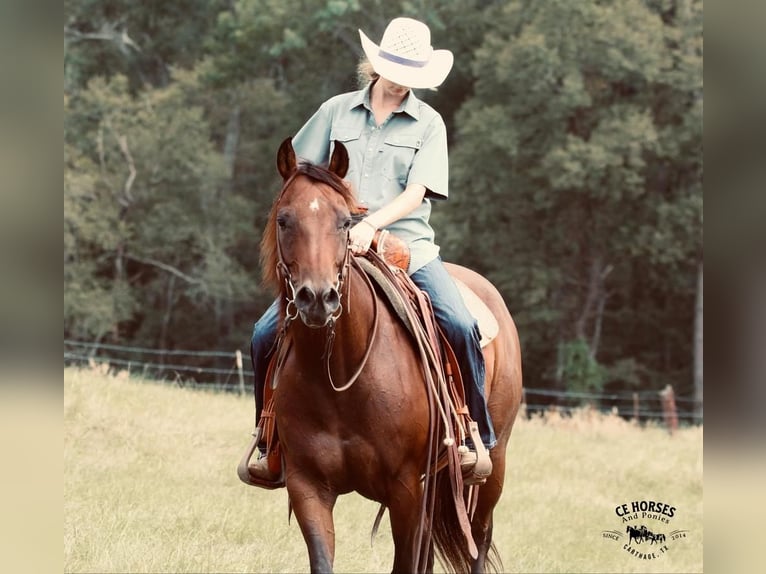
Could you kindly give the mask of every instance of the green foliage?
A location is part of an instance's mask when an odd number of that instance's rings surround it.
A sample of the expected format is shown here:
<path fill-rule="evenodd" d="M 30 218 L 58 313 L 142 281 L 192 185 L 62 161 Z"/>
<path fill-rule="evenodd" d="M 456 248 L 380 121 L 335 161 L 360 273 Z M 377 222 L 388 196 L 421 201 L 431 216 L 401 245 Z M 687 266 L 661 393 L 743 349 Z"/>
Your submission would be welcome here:
<path fill-rule="evenodd" d="M 588 343 L 582 339 L 576 339 L 562 345 L 560 352 L 562 356 L 560 371 L 557 376 L 565 382 L 566 390 L 574 392 L 588 392 L 597 393 L 602 391 L 606 374 L 605 370 L 592 355 Z"/>
<path fill-rule="evenodd" d="M 206 0 L 165 0 L 161 2 L 124 0 L 66 0 L 65 5 L 65 88 L 70 91 L 76 91 L 87 85 L 92 77 L 122 75 L 128 78 L 131 91 L 136 93 L 146 86 L 164 86 L 170 81 L 171 69 L 176 67 L 191 68 L 204 52 L 204 44 L 201 40 L 209 31 L 215 14 L 225 2 Z"/>
<path fill-rule="evenodd" d="M 138 329 L 144 319 L 150 322 L 152 313 L 167 315 L 177 312 L 178 301 L 197 308 L 216 305 L 219 300 L 242 301 L 253 295 L 251 275 L 237 262 L 234 247 L 250 230 L 251 203 L 245 198 L 222 193 L 225 174 L 221 156 L 214 150 L 202 109 L 189 104 L 183 82 L 148 92 L 137 98 L 129 96 L 126 79 L 118 76 L 109 81 L 94 78 L 85 89 L 67 102 L 67 147 L 65 181 L 65 319 L 73 335 L 101 338 L 109 331 L 117 339 L 128 329 Z M 145 338 L 158 340 L 159 333 L 144 332 Z"/>
<path fill-rule="evenodd" d="M 577 340 L 578 357 L 584 351 L 606 370 L 588 383 L 589 361 L 579 361 L 578 386 L 621 381 L 609 367 L 631 360 L 648 372 L 675 372 L 688 378 L 691 359 L 690 337 L 675 339 L 676 332 L 691 333 L 695 274 L 701 248 L 701 3 L 652 5 L 634 0 L 567 2 L 553 1 L 508 2 L 488 23 L 484 40 L 474 53 L 475 95 L 467 99 L 457 114 L 457 142 L 451 152 L 453 200 L 440 215 L 440 237 L 446 253 L 487 274 L 500 287 L 518 323 L 526 353 L 526 380 L 556 382 L 557 349 Z"/>

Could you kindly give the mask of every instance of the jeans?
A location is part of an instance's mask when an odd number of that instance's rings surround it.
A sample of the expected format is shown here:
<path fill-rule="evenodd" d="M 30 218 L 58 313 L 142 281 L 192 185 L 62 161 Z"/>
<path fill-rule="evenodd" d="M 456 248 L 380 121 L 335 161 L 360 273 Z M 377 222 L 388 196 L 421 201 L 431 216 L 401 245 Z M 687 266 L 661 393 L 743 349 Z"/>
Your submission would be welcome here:
<path fill-rule="evenodd" d="M 436 320 L 454 350 L 464 382 L 466 401 L 471 418 L 477 422 L 482 441 L 488 449 L 493 448 L 497 442 L 486 404 L 484 391 L 485 375 L 485 364 L 480 345 L 480 333 L 477 323 L 466 307 L 456 285 L 449 275 L 441 259 L 437 258 L 414 273 L 411 278 L 415 284 L 429 295 Z M 279 317 L 279 306 L 276 300 L 255 324 L 251 344 L 251 355 L 255 377 L 256 420 L 260 419 L 262 409 L 266 373 L 276 337 Z"/>

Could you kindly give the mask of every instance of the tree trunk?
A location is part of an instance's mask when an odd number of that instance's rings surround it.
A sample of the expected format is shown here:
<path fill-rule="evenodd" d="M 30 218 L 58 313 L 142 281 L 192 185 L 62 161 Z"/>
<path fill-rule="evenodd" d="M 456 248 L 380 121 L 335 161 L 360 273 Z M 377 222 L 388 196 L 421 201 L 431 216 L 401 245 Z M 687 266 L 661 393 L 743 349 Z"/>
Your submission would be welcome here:
<path fill-rule="evenodd" d="M 602 264 L 602 256 L 598 254 L 592 258 L 589 272 L 587 293 L 582 311 L 575 325 L 575 333 L 577 337 L 585 341 L 590 340 L 589 347 L 590 357 L 595 359 L 600 341 L 601 329 L 604 309 L 607 296 L 604 285 L 606 278 L 613 268 L 610 264 Z"/>
<path fill-rule="evenodd" d="M 236 157 L 240 136 L 240 106 L 237 102 L 233 107 L 230 112 L 227 126 L 227 130 L 223 152 L 227 175 L 227 191 L 232 191 L 234 184 Z"/>
<path fill-rule="evenodd" d="M 159 348 L 163 351 L 167 349 L 167 340 L 168 330 L 170 323 L 175 300 L 175 285 L 177 277 L 172 274 L 168 276 L 168 281 L 166 293 L 165 312 L 164 312 L 162 321 L 159 342 Z M 160 364 L 164 365 L 165 359 L 164 351 L 160 356 L 159 360 Z"/>
<path fill-rule="evenodd" d="M 581 313 L 575 324 L 575 333 L 577 338 L 587 340 L 586 333 L 588 322 L 593 312 L 594 306 L 596 305 L 600 291 L 599 281 L 601 264 L 599 256 L 594 256 L 591 263 L 588 275 L 588 284 L 586 298 Z"/>
<path fill-rule="evenodd" d="M 607 297 L 606 293 L 602 291 L 600 294 L 597 306 L 596 315 L 594 322 L 594 330 L 590 345 L 591 355 L 594 359 L 597 355 L 599 346 L 602 328 L 604 310 Z"/>

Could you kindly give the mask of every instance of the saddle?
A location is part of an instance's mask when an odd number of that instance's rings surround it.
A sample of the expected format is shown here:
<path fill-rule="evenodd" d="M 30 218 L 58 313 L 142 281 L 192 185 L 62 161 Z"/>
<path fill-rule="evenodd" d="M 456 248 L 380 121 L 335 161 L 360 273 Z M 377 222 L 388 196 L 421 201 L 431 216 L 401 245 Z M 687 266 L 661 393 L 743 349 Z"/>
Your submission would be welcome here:
<path fill-rule="evenodd" d="M 480 297 L 469 287 L 456 277 L 452 277 L 466 306 L 478 324 L 481 335 L 481 348 L 486 347 L 497 335 L 499 331 L 499 324 L 493 313 Z M 410 252 L 406 243 L 386 230 L 378 230 L 375 235 L 371 247 L 376 254 L 392 268 L 407 272 L 410 262 Z M 395 304 L 393 300 L 397 297 L 391 295 L 391 286 L 386 280 L 377 280 L 378 284 L 386 294 L 390 303 Z M 375 266 L 365 265 L 365 269 L 369 274 L 374 273 Z M 403 319 L 403 311 L 397 307 L 396 312 Z M 382 276 L 375 274 L 376 279 Z"/>
<path fill-rule="evenodd" d="M 457 443 L 460 449 L 465 449 L 464 442 L 469 435 L 477 449 L 479 460 L 490 457 L 481 440 L 476 422 L 471 419 L 466 403 L 461 373 L 454 352 L 435 321 L 428 296 L 413 283 L 406 272 L 410 262 L 409 248 L 403 241 L 385 230 L 378 230 L 366 256 L 354 259 L 357 267 L 367 275 L 378 292 L 406 327 L 423 359 L 425 378 L 440 406 L 431 414 L 433 428 L 435 419 L 440 419 L 440 431 L 444 436 L 435 472 L 448 465 L 449 447 Z M 238 468 L 239 477 L 246 483 L 269 489 L 284 487 L 284 464 L 275 421 L 274 396 L 278 381 L 275 375 L 289 350 L 290 342 L 288 337 L 275 352 L 268 367 L 264 392 L 264 408 L 251 442 Z M 477 320 L 482 335 L 481 343 L 483 348 L 496 336 L 499 330 L 497 320 L 481 299 L 466 284 L 454 279 L 467 306 Z M 247 466 L 258 444 L 265 444 L 268 467 L 273 475 L 281 477 L 273 482 L 262 482 L 249 474 Z M 465 484 L 483 484 L 487 477 L 478 474 L 465 477 Z"/>

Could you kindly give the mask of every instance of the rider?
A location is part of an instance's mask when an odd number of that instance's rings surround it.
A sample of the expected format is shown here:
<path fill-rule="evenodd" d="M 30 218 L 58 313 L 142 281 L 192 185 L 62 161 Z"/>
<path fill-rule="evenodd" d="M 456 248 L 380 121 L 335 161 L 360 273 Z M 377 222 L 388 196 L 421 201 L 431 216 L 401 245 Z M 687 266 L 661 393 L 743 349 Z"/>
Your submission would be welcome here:
<path fill-rule="evenodd" d="M 412 253 L 408 273 L 415 284 L 429 295 L 436 319 L 455 352 L 464 382 L 469 413 L 477 423 L 484 446 L 489 450 L 495 446 L 496 440 L 484 394 L 485 365 L 481 349 L 478 325 L 464 304 L 440 257 L 429 220 L 432 200 L 443 200 L 448 198 L 448 159 L 446 127 L 439 113 L 415 96 L 411 88 L 435 88 L 445 80 L 453 64 L 453 54 L 447 50 L 433 50 L 430 41 L 430 30 L 424 23 L 408 18 L 396 18 L 390 22 L 378 47 L 360 30 L 361 41 L 367 60 L 360 64 L 360 79 L 365 79 L 365 87 L 357 91 L 338 95 L 325 102 L 294 137 L 292 143 L 297 155 L 313 163 L 326 164 L 330 158 L 333 141 L 341 141 L 348 150 L 350 165 L 346 176 L 369 215 L 352 227 L 349 234 L 352 252 L 356 255 L 364 254 L 369 248 L 375 232 L 384 228 L 405 241 Z M 279 305 L 275 302 L 255 325 L 251 345 L 255 376 L 256 420 L 260 420 L 266 372 L 277 330 Z M 265 481 L 276 480 L 262 456 L 249 470 Z M 461 453 L 461 465 L 466 471 L 475 464 L 477 456 L 469 440 L 469 451 Z"/>

